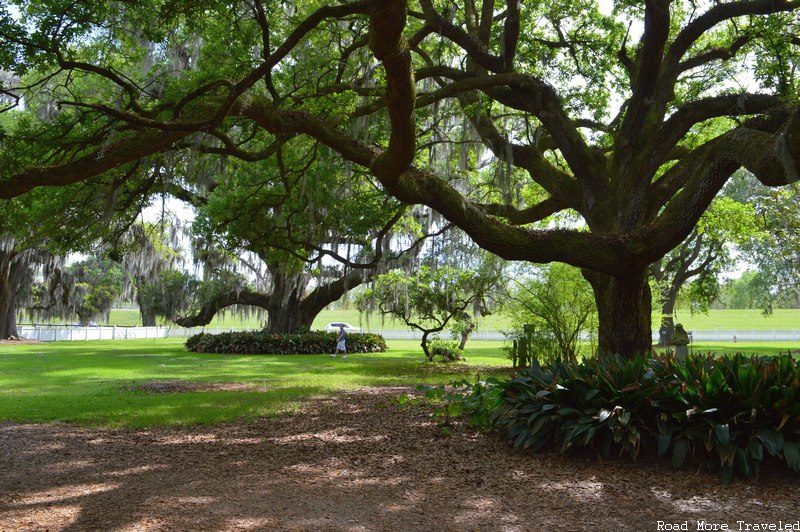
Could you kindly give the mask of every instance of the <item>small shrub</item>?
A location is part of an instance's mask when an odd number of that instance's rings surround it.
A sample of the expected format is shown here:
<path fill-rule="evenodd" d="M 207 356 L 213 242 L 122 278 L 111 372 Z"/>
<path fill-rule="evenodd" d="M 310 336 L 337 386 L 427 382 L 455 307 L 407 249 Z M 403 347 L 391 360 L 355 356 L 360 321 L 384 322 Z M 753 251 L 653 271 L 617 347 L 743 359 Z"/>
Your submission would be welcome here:
<path fill-rule="evenodd" d="M 589 358 L 579 363 L 556 360 L 544 366 L 537 362 L 511 379 L 497 383 L 500 399 L 473 405 L 473 417 L 490 417 L 494 428 L 504 433 L 517 448 L 538 451 L 551 449 L 561 453 L 582 449 L 598 451 L 605 456 L 615 454 L 635 459 L 645 450 L 669 459 L 676 468 L 688 463 L 701 464 L 719 472 L 723 481 L 728 482 L 735 476 L 750 477 L 755 476 L 767 455 L 780 458 L 791 471 L 800 472 L 800 366 L 790 355 L 771 358 L 746 357 L 740 354 L 730 357 L 690 356 L 685 364 L 680 364 L 670 355 L 624 359 L 618 356 Z"/>
<path fill-rule="evenodd" d="M 432 416 L 434 420 L 441 421 L 447 425 L 451 425 L 451 418 L 466 415 L 471 426 L 481 429 L 491 428 L 492 423 L 491 416 L 487 414 L 491 412 L 499 405 L 501 391 L 498 385 L 500 381 L 493 377 L 483 380 L 478 376 L 476 382 L 472 383 L 467 380 L 451 381 L 448 387 L 441 385 L 436 386 L 422 385 L 418 386 L 416 390 L 425 392 L 425 397 L 433 404 L 434 408 Z"/>
<path fill-rule="evenodd" d="M 440 357 L 445 362 L 450 362 L 463 361 L 466 359 L 462 356 L 463 351 L 459 349 L 458 342 L 444 340 L 437 337 L 429 342 L 429 350 L 432 360 L 436 357 Z"/>
<path fill-rule="evenodd" d="M 299 334 L 273 334 L 262 331 L 244 331 L 215 334 L 201 333 L 188 338 L 186 344 L 187 350 L 195 352 L 233 354 L 312 354 L 333 353 L 336 345 L 337 332 L 315 331 Z M 349 333 L 347 340 L 347 350 L 351 353 L 384 352 L 387 344 L 382 336 L 371 333 Z"/>

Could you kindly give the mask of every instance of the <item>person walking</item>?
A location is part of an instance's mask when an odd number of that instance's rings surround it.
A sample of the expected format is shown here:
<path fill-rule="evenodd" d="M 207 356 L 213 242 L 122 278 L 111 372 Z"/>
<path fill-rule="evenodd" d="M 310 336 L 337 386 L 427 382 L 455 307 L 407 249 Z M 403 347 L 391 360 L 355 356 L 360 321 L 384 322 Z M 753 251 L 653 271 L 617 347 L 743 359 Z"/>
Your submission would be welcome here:
<path fill-rule="evenodd" d="M 337 339 L 337 343 L 335 352 L 331 356 L 335 358 L 337 354 L 342 353 L 342 358 L 347 358 L 346 349 L 346 344 L 347 334 L 345 330 L 344 325 L 340 325 L 339 333 Z"/>

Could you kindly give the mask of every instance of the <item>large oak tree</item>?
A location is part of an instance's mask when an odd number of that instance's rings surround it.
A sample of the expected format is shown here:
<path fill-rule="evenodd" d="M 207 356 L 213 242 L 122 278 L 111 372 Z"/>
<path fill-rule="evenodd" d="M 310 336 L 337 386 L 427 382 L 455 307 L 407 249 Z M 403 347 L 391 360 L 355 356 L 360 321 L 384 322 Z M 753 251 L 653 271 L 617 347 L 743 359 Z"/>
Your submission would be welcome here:
<path fill-rule="evenodd" d="M 718 191 L 735 171 L 744 166 L 766 185 L 777 186 L 798 180 L 800 169 L 800 121 L 796 75 L 799 2 L 782 0 L 614 2 L 609 14 L 592 1 L 541 2 L 361 0 L 339 4 L 194 1 L 136 2 L 25 2 L 24 20 L 6 13 L 0 20 L 1 66 L 17 75 L 1 87 L 6 99 L 19 104 L 4 116 L 0 179 L 0 198 L 11 198 L 43 185 L 61 186 L 89 179 L 157 153 L 181 149 L 213 151 L 246 160 L 298 135 L 309 136 L 375 176 L 386 192 L 403 202 L 428 205 L 463 230 L 479 245 L 507 259 L 537 262 L 561 261 L 581 268 L 593 288 L 599 311 L 599 349 L 629 355 L 650 349 L 650 296 L 646 270 L 689 234 Z M 474 165 L 492 164 L 494 182 L 476 186 L 461 174 L 444 171 L 423 155 L 422 144 L 463 146 L 478 139 L 492 154 L 473 156 Z M 537 224 L 557 212 L 574 212 L 583 223 L 571 226 Z"/>
<path fill-rule="evenodd" d="M 321 149 L 318 143 L 302 139 L 277 149 L 274 157 L 246 162 L 233 160 L 221 165 L 212 160 L 215 171 L 205 179 L 206 185 L 200 188 L 187 181 L 181 189 L 176 182 L 170 188 L 171 193 L 191 203 L 197 216 L 194 225 L 194 260 L 203 266 L 203 281 L 182 312 L 168 317 L 181 326 L 207 325 L 216 314 L 234 307 L 237 312 L 249 312 L 253 307 L 266 312 L 266 330 L 273 333 L 290 333 L 309 329 L 317 315 L 326 307 L 388 268 L 411 266 L 425 238 L 440 231 L 436 228 L 429 229 L 424 210 L 405 206 L 383 193 L 369 175 L 356 174 L 338 158 Z M 184 164 L 201 165 L 203 161 L 190 158 Z M 177 172 L 182 175 L 196 174 L 185 169 Z M 190 295 L 182 286 L 178 293 Z"/>

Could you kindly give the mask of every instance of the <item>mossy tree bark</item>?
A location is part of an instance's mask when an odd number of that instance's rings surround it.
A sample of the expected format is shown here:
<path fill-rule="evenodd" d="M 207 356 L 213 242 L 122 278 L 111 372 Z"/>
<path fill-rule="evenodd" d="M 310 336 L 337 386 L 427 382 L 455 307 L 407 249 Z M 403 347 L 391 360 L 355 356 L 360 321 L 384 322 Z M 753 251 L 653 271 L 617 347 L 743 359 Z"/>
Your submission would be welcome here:
<path fill-rule="evenodd" d="M 17 295 L 18 289 L 26 273 L 28 266 L 27 262 L 24 258 L 26 252 L 19 253 L 11 249 L 0 249 L 0 339 L 18 336 L 17 321 Z"/>
<path fill-rule="evenodd" d="M 638 354 L 648 354 L 652 350 L 651 327 L 651 296 L 646 270 L 633 272 L 620 276 L 610 276 L 586 270 L 583 273 L 593 288 L 598 311 L 599 330 L 598 341 L 599 352 L 605 354 L 619 354 L 629 357 Z"/>
<path fill-rule="evenodd" d="M 321 310 L 340 299 L 346 291 L 355 287 L 371 278 L 370 272 L 353 271 L 342 277 L 331 282 L 322 283 L 310 292 L 305 291 L 310 279 L 302 275 L 282 274 L 276 271 L 273 275 L 273 289 L 269 292 L 258 292 L 247 289 L 235 290 L 217 295 L 205 304 L 194 314 L 173 319 L 176 324 L 186 327 L 204 326 L 210 323 L 216 314 L 226 308 L 236 305 L 245 305 L 261 308 L 267 311 L 267 323 L 266 330 L 271 333 L 296 333 L 310 330 L 314 320 Z"/>

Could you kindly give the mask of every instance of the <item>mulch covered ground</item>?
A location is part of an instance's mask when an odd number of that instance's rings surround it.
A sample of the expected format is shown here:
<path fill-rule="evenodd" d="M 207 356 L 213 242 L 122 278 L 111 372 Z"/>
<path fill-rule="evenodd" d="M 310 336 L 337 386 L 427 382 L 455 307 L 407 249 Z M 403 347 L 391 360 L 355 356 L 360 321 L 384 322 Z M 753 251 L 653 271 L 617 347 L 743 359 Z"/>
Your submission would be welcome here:
<path fill-rule="evenodd" d="M 740 482 L 724 487 L 713 474 L 674 471 L 660 464 L 635 464 L 517 453 L 495 438 L 457 426 L 445 437 L 423 408 L 400 408 L 394 399 L 411 389 L 374 388 L 311 401 L 303 412 L 294 415 L 212 427 L 146 430 L 92 430 L 65 424 L 36 425 L 0 424 L 0 530 L 440 530 L 658 530 L 658 520 L 697 529 L 697 521 L 730 525 L 732 530 L 746 530 L 745 525 L 800 522 L 800 490 L 797 476 L 765 471 L 758 483 Z"/>

